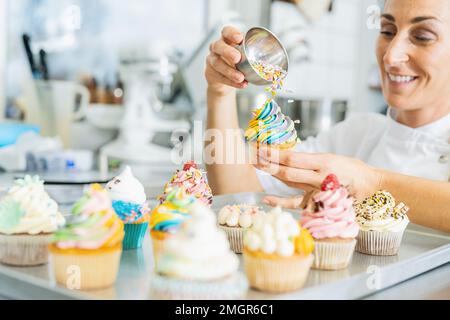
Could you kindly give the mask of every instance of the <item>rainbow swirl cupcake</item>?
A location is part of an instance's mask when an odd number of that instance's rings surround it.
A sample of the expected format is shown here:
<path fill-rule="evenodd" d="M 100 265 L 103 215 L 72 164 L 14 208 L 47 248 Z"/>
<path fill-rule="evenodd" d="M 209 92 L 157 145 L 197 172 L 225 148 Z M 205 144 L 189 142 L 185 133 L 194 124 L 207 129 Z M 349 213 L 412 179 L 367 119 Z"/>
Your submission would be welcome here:
<path fill-rule="evenodd" d="M 183 222 L 190 218 L 189 208 L 197 199 L 193 196 L 187 194 L 185 188 L 173 188 L 168 194 L 165 201 L 153 210 L 150 217 L 150 232 L 152 240 L 155 262 L 157 261 L 157 257 L 162 249 L 164 242 L 175 234 L 180 228 Z"/>
<path fill-rule="evenodd" d="M 295 128 L 295 122 L 287 116 L 282 113 L 280 108 L 276 102 L 272 99 L 268 99 L 265 103 L 263 107 L 254 111 L 253 118 L 249 123 L 248 128 L 245 133 L 246 140 L 251 143 L 254 143 L 258 145 L 267 145 L 271 147 L 275 147 L 281 149 L 292 149 L 298 142 L 297 132 Z"/>
<path fill-rule="evenodd" d="M 324 270 L 334 270 L 343 269 L 347 267 L 353 255 L 356 243 L 356 238 L 359 231 L 359 227 L 356 221 L 356 216 L 353 206 L 354 199 L 350 196 L 348 191 L 345 187 L 340 185 L 336 175 L 329 175 L 324 181 L 322 185 L 322 191 L 318 192 L 312 197 L 312 201 L 308 204 L 308 208 L 303 213 L 301 223 L 304 228 L 308 229 L 315 241 L 314 261 L 313 268 Z"/>
<path fill-rule="evenodd" d="M 112 200 L 112 206 L 119 217 L 125 225 L 125 236 L 123 242 L 123 248 L 124 250 L 141 248 L 148 228 L 148 223 L 150 210 L 147 204 L 147 201 L 143 185 L 134 177 L 130 167 L 127 166 L 123 172 L 118 176 L 112 179 L 106 186 L 106 188 Z"/>
<path fill-rule="evenodd" d="M 188 195 L 192 195 L 199 200 L 205 204 L 211 206 L 213 199 L 212 191 L 208 184 L 207 179 L 203 171 L 199 170 L 197 165 L 192 161 L 185 164 L 182 170 L 178 170 L 172 177 L 169 182 L 165 185 L 163 194 L 157 197 L 161 204 L 166 200 L 168 194 L 176 187 L 183 187 Z"/>
<path fill-rule="evenodd" d="M 73 215 L 64 228 L 59 230 L 53 235 L 49 248 L 52 258 L 52 265 L 56 281 L 70 289 L 88 290 L 99 289 L 109 287 L 115 283 L 118 273 L 124 235 L 124 227 L 123 223 L 114 212 L 107 192 L 98 185 L 92 185 L 86 194 L 77 202 L 72 211 Z"/>

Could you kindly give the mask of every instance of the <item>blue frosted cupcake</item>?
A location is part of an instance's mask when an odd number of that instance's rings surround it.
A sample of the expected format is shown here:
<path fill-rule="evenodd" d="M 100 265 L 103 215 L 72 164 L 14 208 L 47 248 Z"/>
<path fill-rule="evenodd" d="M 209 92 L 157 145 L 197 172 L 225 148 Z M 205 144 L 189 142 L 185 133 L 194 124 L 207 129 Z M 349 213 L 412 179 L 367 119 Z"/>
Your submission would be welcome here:
<path fill-rule="evenodd" d="M 141 248 L 148 228 L 150 210 L 148 206 L 143 185 L 133 176 L 131 169 L 127 166 L 123 172 L 118 176 L 114 178 L 108 183 L 106 187 L 112 199 L 112 205 L 119 218 L 125 223 L 125 236 L 123 242 L 123 249 L 125 250 Z"/>

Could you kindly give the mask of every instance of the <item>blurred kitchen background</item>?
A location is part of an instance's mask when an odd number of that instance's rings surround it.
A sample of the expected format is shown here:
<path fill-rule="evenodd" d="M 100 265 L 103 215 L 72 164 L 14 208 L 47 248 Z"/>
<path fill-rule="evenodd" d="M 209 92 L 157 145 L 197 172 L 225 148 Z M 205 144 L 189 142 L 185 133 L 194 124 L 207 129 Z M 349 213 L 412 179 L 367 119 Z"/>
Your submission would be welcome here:
<path fill-rule="evenodd" d="M 206 83 L 203 76 L 204 64 L 210 42 L 219 37 L 221 28 L 230 24 L 244 30 L 256 25 L 268 27 L 282 40 L 290 55 L 290 68 L 285 91 L 278 99 L 285 113 L 302 121 L 298 131 L 302 138 L 317 134 L 355 112 L 385 112 L 386 106 L 381 94 L 374 50 L 377 34 L 377 14 L 382 0 L 309 0 L 297 1 L 249 0 L 129 0 L 0 0 L 0 173 L 0 180 L 29 171 L 38 172 L 50 183 L 57 185 L 83 184 L 93 181 L 107 180 L 121 164 L 130 163 L 149 189 L 158 190 L 178 165 L 170 161 L 173 145 L 186 146 L 181 157 L 201 159 L 202 143 L 192 146 L 190 137 L 196 122 L 205 118 Z M 241 127 L 245 127 L 253 109 L 264 101 L 261 88 L 251 87 L 239 93 L 238 100 Z"/>

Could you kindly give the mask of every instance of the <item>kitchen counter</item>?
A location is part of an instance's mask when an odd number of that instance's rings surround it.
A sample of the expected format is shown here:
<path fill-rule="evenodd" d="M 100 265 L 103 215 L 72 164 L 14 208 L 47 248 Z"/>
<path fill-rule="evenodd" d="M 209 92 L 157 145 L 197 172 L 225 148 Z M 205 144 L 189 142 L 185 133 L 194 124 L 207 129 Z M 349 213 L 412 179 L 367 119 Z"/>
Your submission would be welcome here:
<path fill-rule="evenodd" d="M 135 298 L 139 299 L 147 297 L 148 286 L 140 284 L 141 278 L 127 279 L 127 286 L 123 288 L 128 288 L 128 281 L 136 281 L 136 289 L 144 292 L 138 293 L 119 293 L 114 290 L 96 294 L 83 294 L 75 293 L 67 295 L 67 292 L 61 292 L 52 285 L 47 284 L 50 280 L 48 271 L 46 267 L 33 268 L 26 271 L 20 268 L 8 268 L 0 265 L 0 298 L 35 299 L 82 298 L 120 299 Z M 368 292 L 363 296 L 358 296 L 358 298 L 373 300 L 384 299 L 450 299 L 450 264 L 446 258 L 446 262 L 438 267 L 380 291 L 372 293 Z M 151 255 L 147 255 L 151 246 L 148 238 L 143 253 L 148 252 L 143 255 L 131 252 L 123 253 L 126 260 L 125 268 L 136 268 L 140 269 L 151 264 Z M 171 176 L 172 172 L 167 171 L 163 173 L 159 172 L 160 178 L 155 180 L 156 175 L 150 175 L 153 179 L 147 184 L 149 197 L 158 194 L 167 178 Z M 3 187 L 10 186 L 16 174 L 0 174 L 0 195 Z M 432 238 L 440 239 L 445 238 L 450 239 L 448 234 L 433 231 L 434 236 L 426 240 L 433 244 Z M 414 235 L 429 233 L 429 229 L 415 225 L 412 231 Z M 340 297 L 340 293 L 333 294 L 329 293 L 325 298 L 337 299 L 346 298 L 352 295 L 348 292 Z M 303 299 L 316 298 L 322 296 L 317 291 L 297 297 Z M 418 241 L 422 238 L 414 238 L 413 243 L 418 248 L 427 247 L 426 242 Z M 249 295 L 249 299 L 266 299 L 271 297 L 257 293 Z M 362 255 L 355 253 L 355 259 L 367 259 Z M 340 285 L 329 290 L 339 290 Z M 297 299 L 293 296 L 285 296 L 289 299 Z M 353 290 L 351 285 L 347 288 Z M 354 283 L 355 289 L 358 284 Z M 415 261 L 422 264 L 422 261 Z M 119 286 L 121 291 L 123 286 Z M 217 205 L 222 206 L 216 201 Z M 129 264 L 130 260 L 134 263 Z"/>

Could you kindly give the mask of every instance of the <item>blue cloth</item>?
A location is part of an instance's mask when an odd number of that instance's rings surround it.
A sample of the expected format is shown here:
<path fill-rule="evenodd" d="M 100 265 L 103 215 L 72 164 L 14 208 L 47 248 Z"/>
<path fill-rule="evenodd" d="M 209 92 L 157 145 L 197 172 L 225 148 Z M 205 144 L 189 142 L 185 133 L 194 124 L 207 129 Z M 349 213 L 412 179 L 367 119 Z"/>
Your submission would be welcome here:
<path fill-rule="evenodd" d="M 31 131 L 37 133 L 41 132 L 40 131 L 39 127 L 31 125 L 21 124 L 6 123 L 4 124 L 0 124 L 0 147 L 4 147 L 10 145 L 15 144 L 17 140 L 23 133 Z"/>

